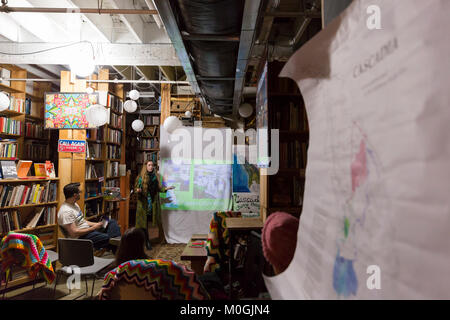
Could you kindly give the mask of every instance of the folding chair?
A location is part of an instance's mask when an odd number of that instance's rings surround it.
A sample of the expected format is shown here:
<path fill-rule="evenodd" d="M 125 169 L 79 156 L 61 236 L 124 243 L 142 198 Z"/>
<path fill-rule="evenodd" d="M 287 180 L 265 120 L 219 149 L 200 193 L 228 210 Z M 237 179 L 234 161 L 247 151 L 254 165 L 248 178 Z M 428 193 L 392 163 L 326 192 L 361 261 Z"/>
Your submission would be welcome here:
<path fill-rule="evenodd" d="M 54 297 L 56 292 L 56 287 L 60 274 L 71 275 L 79 271 L 80 279 L 84 276 L 85 277 L 86 291 L 85 293 L 75 298 L 76 299 L 84 295 L 88 296 L 88 288 L 87 277 L 93 277 L 91 297 L 93 296 L 94 285 L 97 273 L 112 263 L 114 259 L 103 258 L 95 257 L 94 254 L 93 241 L 86 239 L 70 239 L 60 238 L 58 240 L 59 254 L 59 261 L 63 267 L 56 271 L 57 275 L 55 280 L 54 293 Z M 69 286 L 69 294 L 71 293 L 71 289 Z"/>

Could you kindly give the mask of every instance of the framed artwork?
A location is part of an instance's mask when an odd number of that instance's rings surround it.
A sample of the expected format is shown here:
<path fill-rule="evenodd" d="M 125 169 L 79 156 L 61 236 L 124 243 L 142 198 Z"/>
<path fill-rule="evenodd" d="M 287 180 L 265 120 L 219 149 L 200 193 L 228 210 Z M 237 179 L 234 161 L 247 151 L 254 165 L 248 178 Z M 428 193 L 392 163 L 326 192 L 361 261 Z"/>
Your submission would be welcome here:
<path fill-rule="evenodd" d="M 98 93 L 64 93 L 60 92 L 56 93 L 45 93 L 45 129 L 80 129 L 97 128 L 86 120 L 86 109 L 91 106 L 99 103 L 99 97 Z"/>

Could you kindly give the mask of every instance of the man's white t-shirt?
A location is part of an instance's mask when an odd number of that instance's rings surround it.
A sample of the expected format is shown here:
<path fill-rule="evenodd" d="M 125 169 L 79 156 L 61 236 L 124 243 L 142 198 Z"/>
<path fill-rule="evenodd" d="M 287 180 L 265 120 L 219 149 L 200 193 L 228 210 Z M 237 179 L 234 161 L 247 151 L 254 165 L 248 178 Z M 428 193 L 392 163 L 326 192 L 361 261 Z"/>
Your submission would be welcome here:
<path fill-rule="evenodd" d="M 89 228 L 89 224 L 87 222 L 84 218 L 83 214 L 79 206 L 75 203 L 74 205 L 64 202 L 61 206 L 58 212 L 58 224 L 63 227 L 67 225 L 75 222 L 76 227 L 82 229 Z"/>

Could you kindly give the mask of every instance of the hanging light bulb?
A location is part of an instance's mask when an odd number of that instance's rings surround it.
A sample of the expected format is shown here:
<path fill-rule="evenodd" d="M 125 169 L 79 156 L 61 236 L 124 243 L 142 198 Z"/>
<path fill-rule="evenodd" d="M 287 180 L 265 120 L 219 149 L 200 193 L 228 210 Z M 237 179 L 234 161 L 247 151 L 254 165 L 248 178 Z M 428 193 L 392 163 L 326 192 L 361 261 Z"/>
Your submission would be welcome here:
<path fill-rule="evenodd" d="M 247 103 L 245 103 L 240 106 L 238 111 L 240 116 L 244 118 L 247 118 L 251 116 L 253 112 L 253 108 L 251 104 Z"/>
<path fill-rule="evenodd" d="M 188 111 L 185 112 L 185 116 L 189 118 L 193 117 L 192 116 L 192 112 L 188 110 Z"/>
<path fill-rule="evenodd" d="M 129 94 L 130 99 L 135 100 L 139 99 L 140 95 L 139 91 L 134 89 L 130 91 Z"/>
<path fill-rule="evenodd" d="M 89 87 L 86 88 L 86 92 L 89 94 L 91 94 L 95 91 L 94 90 L 93 88 L 89 86 Z"/>
<path fill-rule="evenodd" d="M 133 130 L 137 132 L 139 132 L 143 130 L 144 128 L 144 122 L 142 120 L 138 119 L 137 119 L 133 121 L 131 125 Z"/>
<path fill-rule="evenodd" d="M 10 102 L 9 96 L 4 93 L 5 92 L 0 92 L 0 111 L 3 111 L 9 108 Z"/>
<path fill-rule="evenodd" d="M 182 122 L 175 116 L 170 116 L 164 121 L 163 125 L 164 129 L 170 134 L 172 133 L 178 128 L 182 126 Z"/>
<path fill-rule="evenodd" d="M 133 100 L 128 100 L 124 102 L 123 108 L 124 108 L 126 112 L 132 113 L 136 111 L 137 109 L 137 103 Z"/>
<path fill-rule="evenodd" d="M 95 104 L 86 109 L 86 118 L 89 123 L 96 127 L 98 127 L 104 125 L 108 122 L 108 109 L 103 106 L 99 104 Z"/>

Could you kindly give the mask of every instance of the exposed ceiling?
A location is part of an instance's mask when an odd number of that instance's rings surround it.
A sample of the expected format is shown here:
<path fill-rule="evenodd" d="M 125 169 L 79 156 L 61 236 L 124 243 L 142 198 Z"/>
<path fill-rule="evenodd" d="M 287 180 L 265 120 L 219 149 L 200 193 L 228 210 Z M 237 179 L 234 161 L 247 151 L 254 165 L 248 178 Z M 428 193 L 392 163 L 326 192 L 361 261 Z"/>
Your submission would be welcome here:
<path fill-rule="evenodd" d="M 111 9 L 148 10 L 146 14 L 53 13 L 1 12 L 0 17 L 0 63 L 10 63 L 20 65 L 37 77 L 57 79 L 61 70 L 69 69 L 68 64 L 70 57 L 84 50 L 93 50 L 97 65 L 109 68 L 111 73 L 119 79 L 189 81 L 193 91 L 202 99 L 204 112 L 211 113 L 236 120 L 238 116 L 238 107 L 250 91 L 250 97 L 254 96 L 257 77 L 261 71 L 264 59 L 286 61 L 292 53 L 321 28 L 320 0 L 98 0 L 2 0 L 8 7 L 39 8 L 70 8 L 73 12 L 80 8 Z M 137 89 L 159 92 L 159 84 L 138 84 Z M 6 56 L 1 52 L 16 54 Z M 47 54 L 35 53 L 44 50 Z M 67 47 L 68 42 L 76 45 Z M 55 88 L 59 81 L 54 81 Z M 55 50 L 48 49 L 61 47 Z"/>

